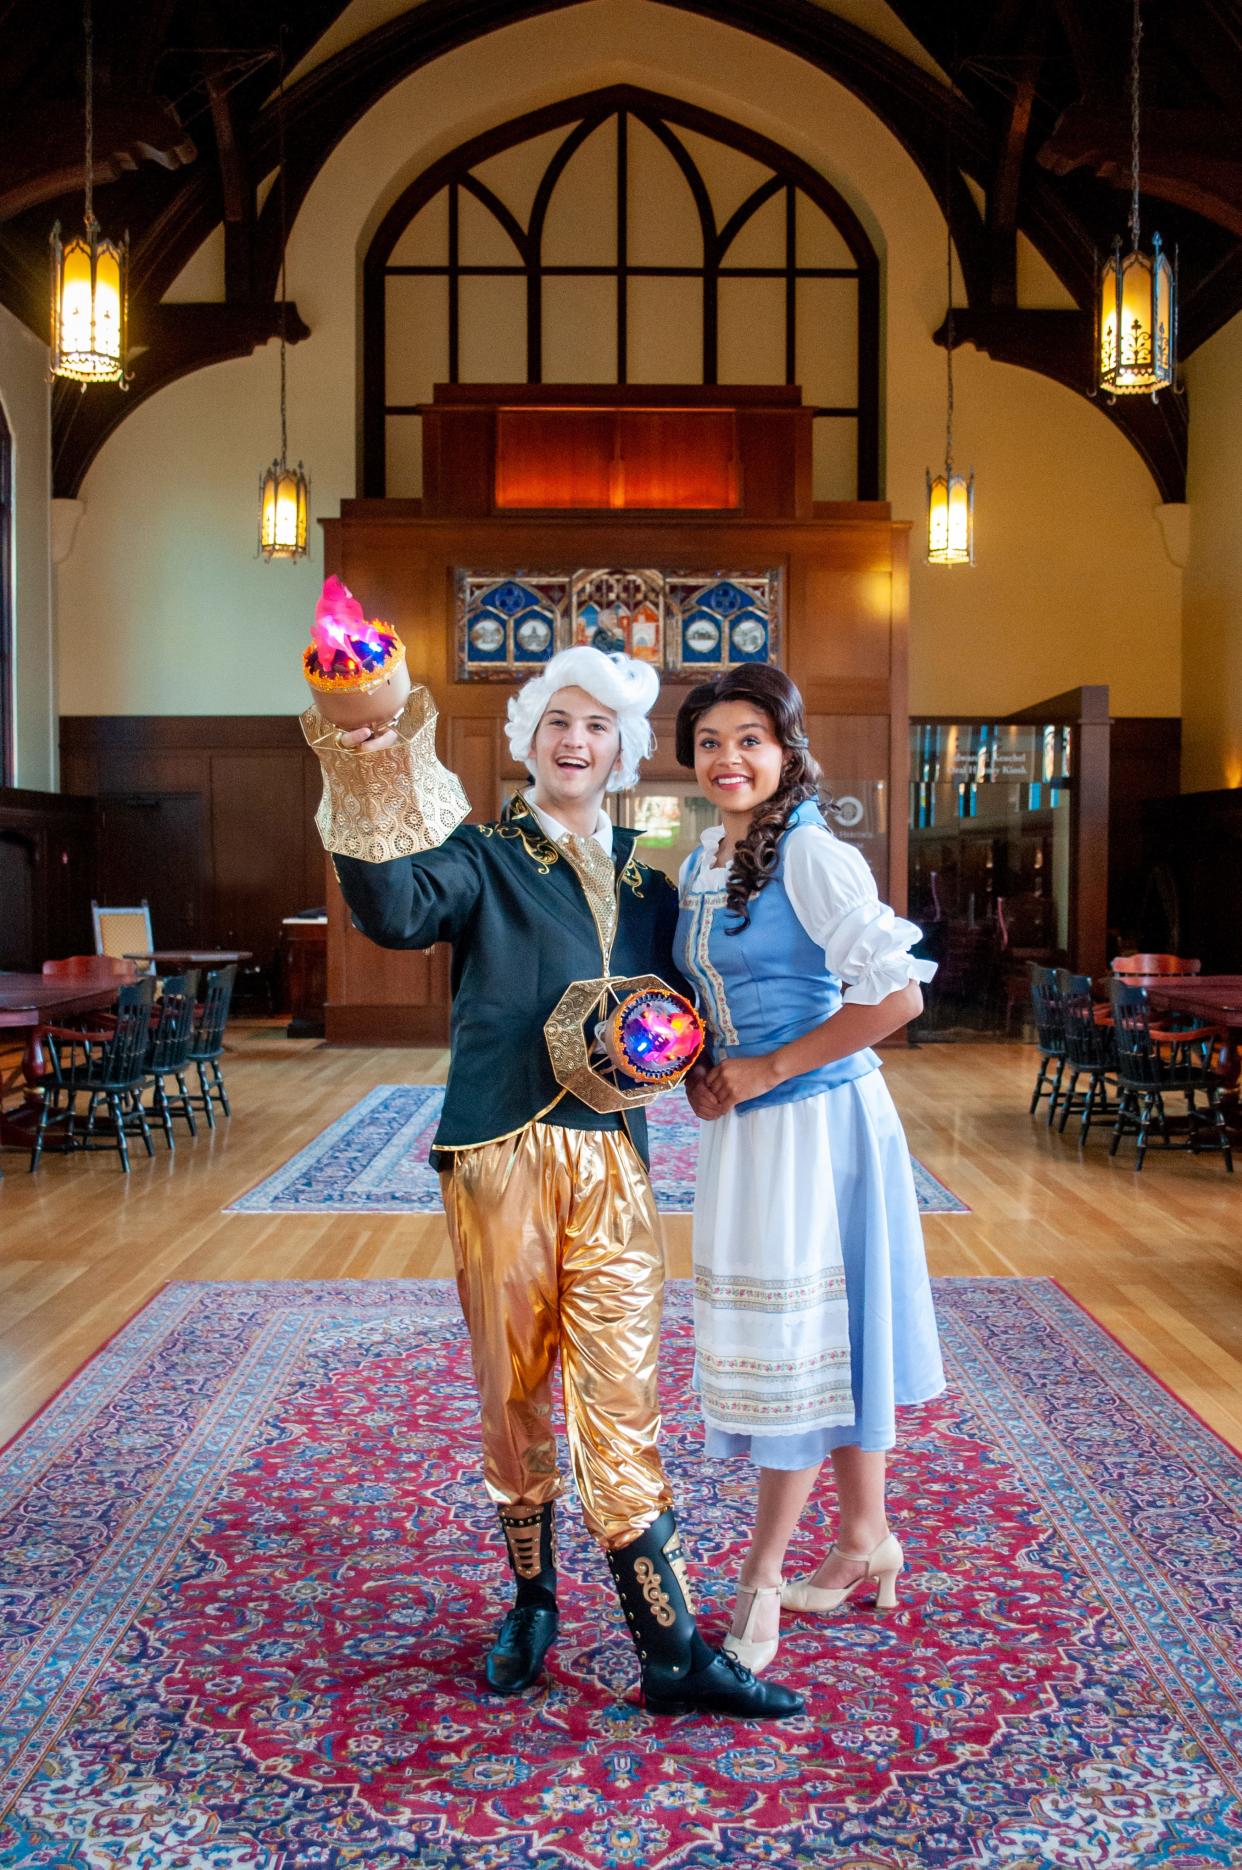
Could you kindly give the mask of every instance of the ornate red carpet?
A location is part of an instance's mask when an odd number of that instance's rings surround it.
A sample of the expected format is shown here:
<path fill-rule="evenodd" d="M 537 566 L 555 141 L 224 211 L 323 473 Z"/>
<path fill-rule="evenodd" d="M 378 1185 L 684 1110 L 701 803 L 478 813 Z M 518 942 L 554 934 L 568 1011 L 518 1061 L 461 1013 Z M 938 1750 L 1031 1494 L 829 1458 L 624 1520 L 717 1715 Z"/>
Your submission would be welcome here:
<path fill-rule="evenodd" d="M 498 1537 L 476 1471 L 476 1412 L 452 1289 L 413 1281 L 168 1286 L 3 1455 L 0 1865 L 67 1870 L 256 1870 L 417 1865 L 499 1870 L 738 1865 L 910 1870 L 917 1865 L 1215 1870 L 1242 1862 L 1238 1645 L 1242 1464 L 1049 1282 L 962 1279 L 937 1283 L 951 1392 L 912 1415 L 893 1475 L 892 1508 L 910 1563 L 897 1613 L 787 1620 L 776 1672 L 807 1693 L 807 1718 L 776 1728 L 646 1717 L 606 1571 L 567 1501 L 563 1525 L 563 1624 L 546 1687 L 514 1705 L 481 1692 L 478 1663 L 506 1597 Z M 671 1296 L 665 1376 L 667 1450 L 709 1634 L 721 1634 L 753 1479 L 745 1465 L 700 1462 L 685 1292 Z M 797 1567 L 815 1557 L 819 1529 L 807 1527 Z"/>

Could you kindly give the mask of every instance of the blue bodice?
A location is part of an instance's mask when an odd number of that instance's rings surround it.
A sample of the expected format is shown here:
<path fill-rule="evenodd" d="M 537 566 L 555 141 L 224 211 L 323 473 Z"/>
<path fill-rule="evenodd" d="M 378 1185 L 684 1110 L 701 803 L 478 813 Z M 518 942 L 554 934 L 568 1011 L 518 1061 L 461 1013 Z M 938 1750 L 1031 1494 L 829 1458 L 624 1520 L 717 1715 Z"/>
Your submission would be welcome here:
<path fill-rule="evenodd" d="M 692 857 L 681 892 L 675 951 L 681 970 L 697 989 L 714 1059 L 766 1054 L 823 1024 L 842 1006 L 842 982 L 827 968 L 824 951 L 804 929 L 785 890 L 783 879 L 786 841 L 794 826 L 812 824 L 827 828 L 817 805 L 808 799 L 797 807 L 781 840 L 778 865 L 769 883 L 749 902 L 750 924 L 736 934 L 737 917 L 726 908 L 726 887 L 696 889 L 696 880 L 708 853 L 702 848 Z M 737 1108 L 744 1111 L 797 1101 L 856 1079 L 877 1068 L 880 1062 L 873 1050 L 867 1048 L 785 1082 Z"/>

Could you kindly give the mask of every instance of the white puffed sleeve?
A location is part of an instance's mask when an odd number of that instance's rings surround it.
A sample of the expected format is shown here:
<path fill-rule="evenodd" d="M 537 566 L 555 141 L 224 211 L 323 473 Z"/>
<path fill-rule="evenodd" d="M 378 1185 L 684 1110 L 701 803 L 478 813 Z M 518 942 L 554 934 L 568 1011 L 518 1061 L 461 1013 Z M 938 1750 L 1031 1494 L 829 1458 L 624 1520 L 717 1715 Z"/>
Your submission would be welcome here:
<path fill-rule="evenodd" d="M 869 866 L 857 850 L 818 825 L 797 826 L 787 837 L 783 880 L 791 904 L 803 928 L 824 951 L 828 969 L 845 983 L 844 1001 L 873 1006 L 912 981 L 929 982 L 936 972 L 936 963 L 911 956 L 909 949 L 922 938 L 922 931 L 881 902 Z"/>

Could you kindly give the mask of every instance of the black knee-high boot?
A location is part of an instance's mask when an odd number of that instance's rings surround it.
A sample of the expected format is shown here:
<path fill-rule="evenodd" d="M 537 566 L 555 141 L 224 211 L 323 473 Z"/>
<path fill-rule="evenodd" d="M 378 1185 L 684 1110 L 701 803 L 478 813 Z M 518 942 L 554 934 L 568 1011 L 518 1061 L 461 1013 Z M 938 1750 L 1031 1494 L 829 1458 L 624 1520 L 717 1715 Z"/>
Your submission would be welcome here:
<path fill-rule="evenodd" d="M 515 1605 L 506 1615 L 486 1662 L 486 1678 L 493 1691 L 514 1695 L 529 1686 L 539 1677 L 547 1650 L 555 1639 L 558 1627 L 554 1523 L 554 1503 L 548 1502 L 532 1514 L 517 1514 L 499 1508 L 499 1517 L 505 1537 L 509 1563 L 517 1584 Z"/>
<path fill-rule="evenodd" d="M 638 1539 L 607 1556 L 639 1659 L 646 1708 L 653 1713 L 713 1712 L 739 1718 L 781 1718 L 803 1712 L 802 1698 L 781 1684 L 759 1680 L 727 1652 L 715 1651 L 702 1640 L 695 1622 L 675 1518 L 671 1510 L 662 1514 Z"/>

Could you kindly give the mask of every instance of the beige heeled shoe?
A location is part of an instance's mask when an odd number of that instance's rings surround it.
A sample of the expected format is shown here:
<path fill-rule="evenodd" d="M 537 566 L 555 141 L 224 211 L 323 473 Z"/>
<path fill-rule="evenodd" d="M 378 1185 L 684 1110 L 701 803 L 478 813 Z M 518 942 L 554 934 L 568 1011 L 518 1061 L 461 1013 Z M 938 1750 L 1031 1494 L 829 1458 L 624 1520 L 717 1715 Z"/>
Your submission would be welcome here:
<path fill-rule="evenodd" d="M 762 1600 L 775 1597 L 783 1600 L 783 1593 L 787 1587 L 783 1584 L 773 1587 L 755 1587 L 739 1585 L 739 1591 L 750 1592 L 751 1600 L 741 1632 L 727 1634 L 721 1646 L 756 1676 L 771 1663 L 779 1648 L 779 1636 L 770 1639 L 750 1640 L 749 1633 L 757 1608 Z"/>
<path fill-rule="evenodd" d="M 893 1609 L 896 1604 L 896 1579 L 904 1568 L 904 1555 L 898 1539 L 890 1532 L 868 1555 L 845 1553 L 838 1543 L 833 1549 L 842 1556 L 865 1567 L 863 1575 L 846 1586 L 838 1588 L 816 1587 L 811 1577 L 792 1581 L 783 1587 L 781 1595 L 782 1607 L 822 1614 L 837 1610 L 863 1585 L 873 1579 L 877 1582 L 876 1609 Z"/>

